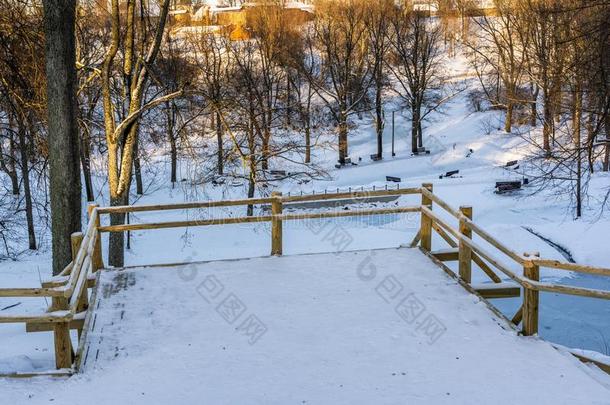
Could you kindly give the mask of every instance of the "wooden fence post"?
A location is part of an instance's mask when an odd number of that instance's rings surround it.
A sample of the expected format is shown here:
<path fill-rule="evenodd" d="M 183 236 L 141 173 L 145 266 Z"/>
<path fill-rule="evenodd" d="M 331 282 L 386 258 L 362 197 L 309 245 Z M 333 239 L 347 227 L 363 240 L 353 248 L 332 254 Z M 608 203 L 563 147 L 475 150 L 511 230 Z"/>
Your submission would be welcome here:
<path fill-rule="evenodd" d="M 101 243 L 101 235 L 97 229 L 101 226 L 101 222 L 99 214 L 97 214 L 95 220 L 96 234 L 97 236 L 92 258 L 92 264 L 94 272 L 104 267 L 102 252 Z M 89 220 L 91 220 L 94 209 L 100 207 L 96 204 L 88 204 L 88 210 Z"/>
<path fill-rule="evenodd" d="M 472 281 L 472 249 L 460 239 L 459 242 L 459 275 L 461 279 L 470 284 Z M 466 225 L 466 221 L 464 219 L 460 219 L 459 224 L 459 232 L 464 236 L 471 239 L 472 237 L 472 230 Z M 472 219 L 473 211 L 471 206 L 461 206 L 459 210 L 463 215 L 469 219 Z"/>
<path fill-rule="evenodd" d="M 72 364 L 72 359 L 73 353 L 70 335 L 69 322 L 62 322 L 54 324 L 54 342 L 55 354 L 56 368 L 59 369 L 71 368 Z"/>
<path fill-rule="evenodd" d="M 428 252 L 431 251 L 432 245 L 432 219 L 422 213 L 421 218 L 420 235 L 421 243 L 421 247 Z M 422 195 L 421 205 L 432 209 L 432 200 L 423 194 Z M 425 183 L 421 186 L 433 193 L 433 187 L 432 183 Z"/>
<path fill-rule="evenodd" d="M 53 329 L 54 333 L 54 344 L 56 368 L 61 369 L 69 368 L 72 366 L 73 354 L 72 344 L 70 334 L 70 322 L 61 322 L 55 324 Z M 73 264 L 84 237 L 81 231 L 71 234 L 71 242 L 72 258 Z M 67 298 L 61 297 L 54 297 L 52 305 L 53 310 L 69 310 L 69 302 Z M 78 270 L 72 267 L 72 272 L 77 271 Z M 81 305 L 79 301 L 79 309 Z M 86 301 L 83 305 L 87 305 Z"/>
<path fill-rule="evenodd" d="M 539 319 L 539 291 L 524 287 L 523 310 L 523 316 L 522 320 L 523 324 L 522 334 L 526 336 L 531 336 L 538 333 Z M 530 260 L 529 260 L 524 263 L 524 278 L 534 281 L 539 281 L 540 275 L 539 266 L 535 264 Z M 526 254 L 527 258 L 530 255 Z"/>
<path fill-rule="evenodd" d="M 272 192 L 271 196 L 275 199 L 272 202 L 272 215 L 274 216 L 272 220 L 272 227 L 271 232 L 272 246 L 271 255 L 281 256 L 283 252 L 283 225 L 282 220 L 275 217 L 277 215 L 282 215 L 283 211 L 282 194 L 281 192 Z"/>

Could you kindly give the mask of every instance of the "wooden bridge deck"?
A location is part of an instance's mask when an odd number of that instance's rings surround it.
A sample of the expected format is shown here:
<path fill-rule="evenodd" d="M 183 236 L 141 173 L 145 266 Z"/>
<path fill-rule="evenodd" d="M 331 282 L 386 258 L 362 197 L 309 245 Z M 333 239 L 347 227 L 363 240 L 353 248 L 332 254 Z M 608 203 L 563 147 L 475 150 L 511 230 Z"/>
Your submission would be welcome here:
<path fill-rule="evenodd" d="M 83 376 L 47 386 L 35 397 L 42 402 L 70 403 L 71 398 L 89 398 L 93 404 L 222 403 L 340 404 L 451 403 L 609 403 L 609 377 L 538 339 L 521 337 L 490 311 L 485 304 L 445 274 L 417 249 L 395 249 L 222 261 L 177 267 L 104 271 L 101 276 L 96 307 L 88 332 Z"/>

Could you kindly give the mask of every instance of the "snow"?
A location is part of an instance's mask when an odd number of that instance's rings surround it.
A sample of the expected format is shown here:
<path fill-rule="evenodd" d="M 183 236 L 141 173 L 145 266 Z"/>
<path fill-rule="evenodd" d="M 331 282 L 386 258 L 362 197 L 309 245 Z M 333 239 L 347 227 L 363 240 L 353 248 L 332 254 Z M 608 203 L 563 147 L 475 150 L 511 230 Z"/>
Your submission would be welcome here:
<path fill-rule="evenodd" d="M 424 142 L 431 151 L 430 156 L 410 157 L 408 134 L 410 123 L 407 115 L 400 111 L 396 113 L 396 157 L 391 157 L 391 112 L 402 108 L 394 95 L 388 95 L 385 114 L 387 122 L 384 137 L 384 161 L 374 163 L 370 162 L 369 155 L 375 152 L 374 125 L 370 114 L 352 121 L 349 144 L 352 160 L 359 165 L 335 170 L 337 151 L 328 145 L 336 141 L 335 134 L 318 133 L 319 143 L 313 150 L 313 162 L 328 171 L 328 178 L 300 185 L 290 180 L 270 187 L 266 192 L 278 191 L 294 193 L 354 188 L 385 187 L 385 175 L 402 177 L 401 187 L 418 186 L 425 182 L 433 182 L 435 193 L 453 206 L 473 205 L 475 221 L 509 247 L 519 253 L 537 251 L 545 258 L 566 260 L 556 249 L 523 228 L 527 227 L 568 249 L 577 262 L 609 267 L 607 232 L 610 221 L 607 209 L 600 212 L 600 203 L 608 189 L 608 175 L 598 173 L 589 186 L 589 199 L 582 219 L 574 220 L 567 196 L 556 196 L 550 191 L 535 193 L 531 187 L 512 195 L 497 196 L 493 191 L 495 181 L 512 179 L 521 175 L 503 168 L 507 161 L 522 159 L 527 152 L 527 145 L 519 136 L 499 131 L 502 115 L 497 111 L 474 113 L 469 110 L 465 92 L 460 94 L 426 124 Z M 131 266 L 159 263 L 248 258 L 268 255 L 270 248 L 269 224 L 257 224 L 138 232 L 132 232 L 132 249 L 126 253 L 126 263 Z M 398 247 L 410 243 L 419 226 L 419 215 L 390 215 L 371 218 L 342 218 L 331 221 L 286 222 L 284 234 L 284 251 L 286 255 Z M 541 334 L 544 339 L 570 347 L 609 354 L 610 322 L 610 302 L 551 294 L 541 294 Z M 365 315 L 360 326 L 367 325 L 363 348 L 379 348 L 399 351 L 400 367 L 396 365 L 395 370 L 380 370 L 374 363 L 364 365 L 363 357 L 356 365 L 380 373 L 386 371 L 390 374 L 385 381 L 379 374 L 373 374 L 369 386 L 366 378 L 359 376 L 350 383 L 370 387 L 376 384 L 394 393 L 431 378 L 423 370 L 407 378 L 399 373 L 412 363 L 423 368 L 418 356 L 407 357 L 413 354 L 402 339 L 406 332 L 389 331 L 402 338 L 393 340 L 381 332 L 388 332 L 387 323 L 397 322 L 390 307 L 385 307 L 389 314 L 378 312 L 373 317 L 367 305 L 379 305 L 364 299 L 357 311 Z M 53 343 L 50 333 L 25 334 L 23 325 L 0 325 L 0 372 L 49 370 L 53 368 Z M 160 148 L 151 152 L 152 190 L 135 203 L 140 204 L 174 203 L 194 200 L 244 198 L 245 192 L 243 187 L 214 187 L 208 183 L 200 188 L 187 182 L 173 190 L 167 183 L 168 155 Z M 236 372 L 225 374 L 217 367 L 198 367 L 182 380 L 162 380 L 161 371 L 150 377 L 160 388 L 174 383 L 186 391 L 207 389 L 194 380 L 205 373 L 221 373 L 225 386 L 233 387 L 242 384 L 251 388 L 250 379 L 263 385 L 256 375 L 260 371 L 256 367 L 268 357 L 278 362 L 282 360 L 268 352 L 241 352 L 245 366 L 254 374 L 247 377 Z M 40 253 L 19 256 L 19 261 L 0 262 L 0 287 L 36 287 L 50 275 L 50 251 L 48 247 Z M 129 360 L 119 358 L 111 367 L 104 364 L 70 380 L 67 386 L 84 391 L 102 389 L 86 383 L 100 381 L 101 386 L 119 382 L 123 375 L 139 377 L 138 365 L 154 368 L 159 366 L 150 364 L 156 357 L 134 356 L 132 351 Z M 303 302 L 308 286 L 327 290 L 313 282 L 322 278 L 336 286 L 351 279 L 342 276 L 344 268 L 325 269 L 326 262 L 307 271 L 316 280 L 305 280 L 301 270 L 296 269 L 292 274 L 304 283 L 302 292 L 285 277 L 285 285 L 291 284 L 291 296 L 277 296 L 271 307 L 286 308 L 284 314 L 272 313 L 280 321 L 293 311 L 299 312 L 294 303 Z M 550 365 L 538 374 L 544 375 L 557 369 L 557 353 L 549 354 L 548 345 L 538 341 L 518 338 L 511 332 L 501 331 L 496 339 L 515 342 L 509 349 L 517 353 L 535 348 L 544 352 L 537 355 L 532 349 L 525 364 L 539 370 L 542 365 Z M 132 222 L 163 221 L 244 215 L 244 207 L 229 209 L 205 210 L 188 213 L 184 211 L 133 215 Z M 31 391 L 38 398 L 46 388 L 56 398 L 62 398 L 60 384 L 38 380 L 34 384 L 0 382 L 0 398 L 4 399 L 5 391 L 10 392 L 11 398 L 25 398 Z M 567 272 L 542 269 L 543 280 L 584 287 L 610 290 L 610 279 L 591 276 L 580 276 Z M 161 302 L 175 296 L 186 304 L 189 296 L 180 296 L 186 292 L 168 287 L 176 278 L 174 270 L 166 269 L 168 281 L 156 276 L 164 288 L 149 296 L 136 289 L 128 290 L 133 298 L 122 297 L 130 307 L 141 300 L 156 298 Z M 436 379 L 454 390 L 455 374 L 467 379 L 479 372 L 476 367 L 457 369 L 451 365 L 453 358 L 431 357 L 431 371 L 439 372 Z M 270 303 L 257 295 L 269 292 L 265 284 L 279 285 L 279 280 L 256 278 L 244 270 L 244 280 L 249 280 L 249 284 L 233 278 L 227 283 L 238 288 L 243 297 L 252 297 L 252 303 Z M 1 298 L 0 305 L 1 314 L 38 312 L 46 309 L 48 303 L 41 299 L 31 298 L 23 299 Z M 522 368 L 513 368 L 512 359 L 500 357 L 507 365 L 489 370 L 483 381 L 497 373 L 517 388 L 522 382 Z M 477 88 L 477 82 L 470 74 L 462 57 L 447 61 L 455 79 L 468 88 Z M 294 376 L 298 387 L 286 392 L 303 393 L 317 373 L 311 364 L 303 372 L 314 376 L 305 382 L 305 376 L 295 375 L 300 367 L 289 367 L 291 374 L 266 376 L 288 384 L 288 376 Z M 179 178 L 194 180 L 192 174 L 201 172 L 200 164 L 189 155 L 181 159 Z M 98 204 L 108 205 L 105 178 L 101 175 L 95 179 L 95 189 L 100 193 Z M 520 303 L 516 300 L 495 300 L 495 304 L 511 317 Z M 328 362 L 320 371 L 321 375 L 345 372 L 349 367 L 339 362 L 333 370 Z M 463 336 L 452 332 L 460 330 L 456 325 L 443 337 L 462 347 Z M 228 267 L 227 274 L 238 272 L 229 268 L 256 261 L 227 262 L 205 265 L 201 269 L 222 265 Z M 541 386 L 564 387 L 556 380 L 541 381 L 532 371 L 531 376 Z M 145 284 L 145 274 L 164 273 L 160 269 L 137 272 L 139 283 Z M 478 269 L 474 269 L 473 282 L 478 284 L 488 281 Z M 459 177 L 439 179 L 439 175 L 450 170 L 460 170 Z M 417 196 L 401 197 L 400 205 L 418 204 Z M 289 162 L 273 161 L 274 168 L 291 170 Z M 433 249 L 442 249 L 448 247 L 440 238 L 434 237 Z M 103 159 L 94 159 L 94 167 L 98 173 L 103 173 Z M 468 324 L 470 329 L 489 322 L 490 313 L 485 312 L 485 323 L 477 318 L 476 325 Z M 179 345 L 176 336 L 166 331 L 169 345 Z M 337 231 L 343 235 L 343 245 L 336 246 L 333 241 Z M 436 305 L 431 291 L 429 296 L 424 296 L 428 307 Z M 334 392 L 338 403 L 346 400 L 327 386 L 329 396 Z M 470 345 L 477 348 L 484 343 L 473 337 Z M 506 265 L 516 272 L 523 270 L 505 260 Z M 377 352 L 381 360 L 393 357 L 385 352 Z M 167 319 L 158 321 L 148 332 L 153 332 Z M 495 385 L 479 382 L 475 386 L 479 389 Z M 444 319 L 447 308 L 434 313 Z M 349 334 L 345 346 L 356 345 Z M 185 362 L 194 353 L 180 353 Z M 454 374 L 449 377 L 441 367 L 448 367 Z M 191 344 L 204 344 L 185 335 Z M 223 359 L 208 351 L 213 361 Z M 165 348 L 159 348 L 165 357 L 171 357 Z M 308 260 L 288 257 L 273 260 Z M 391 379 L 400 381 L 400 388 L 392 384 Z M 256 269 L 257 275 L 266 274 L 264 269 Z M 472 362 L 476 366 L 485 365 L 486 361 Z M 470 322 L 469 316 L 463 315 L 459 319 Z M 491 358 L 496 358 L 496 353 L 484 352 Z M 575 363 L 570 359 L 560 358 L 562 362 Z M 43 234 L 43 247 L 49 245 Z M 209 337 L 204 334 L 198 338 L 202 341 Z M 284 342 L 293 347 L 299 342 Z M 421 393 L 435 394 L 426 388 Z M 254 348 L 265 346 L 261 340 Z M 343 331 L 352 331 L 343 323 Z M 210 309 L 210 323 L 215 313 Z M 411 393 L 410 399 L 417 401 L 415 394 Z M 336 256 L 326 255 L 327 262 Z M 180 308 L 186 311 L 195 310 L 190 307 Z M 328 315 L 323 322 L 332 323 Z M 104 237 L 104 252 L 108 240 Z M 167 394 L 155 392 L 162 398 Z M 302 401 L 309 397 L 302 393 Z M 2 310 L 14 304 L 19 306 Z M 267 338 L 273 335 L 271 327 Z M 575 366 L 580 373 L 583 367 Z M 209 145 L 216 141 L 211 137 Z M 449 287 L 453 281 L 445 281 Z M 214 335 L 218 342 L 221 336 Z M 355 355 L 355 349 L 348 354 Z M 538 395 L 552 395 L 545 392 Z M 439 293 L 438 299 L 445 297 Z"/>
<path fill-rule="evenodd" d="M 140 404 L 193 403 L 233 404 L 238 403 L 390 404 L 401 403 L 443 404 L 502 403 L 570 404 L 585 401 L 592 404 L 608 404 L 610 377 L 538 339 L 520 337 L 492 314 L 483 303 L 456 284 L 418 250 L 406 248 L 224 261 L 170 268 L 149 268 L 103 272 L 101 282 L 102 297 L 97 313 L 84 374 L 65 380 L 38 379 L 27 382 L 12 380 L 0 382 L 3 402 L 16 404 L 69 403 L 76 398 L 91 398 L 98 405 L 118 403 Z M 249 334 L 242 325 L 254 315 L 261 329 Z M 228 312 L 226 302 L 238 302 L 237 310 Z"/>

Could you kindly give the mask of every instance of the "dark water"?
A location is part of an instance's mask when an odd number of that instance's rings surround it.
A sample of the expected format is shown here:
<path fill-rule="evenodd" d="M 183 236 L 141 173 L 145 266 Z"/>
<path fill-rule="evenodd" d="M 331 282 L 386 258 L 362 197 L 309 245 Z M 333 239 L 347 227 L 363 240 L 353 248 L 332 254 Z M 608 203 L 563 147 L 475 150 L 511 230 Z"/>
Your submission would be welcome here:
<path fill-rule="evenodd" d="M 550 293 L 540 293 L 540 310 L 539 315 L 540 319 L 539 334 L 546 340 L 560 344 L 568 347 L 593 350 L 610 356 L 610 300 L 597 299 Z M 566 285 L 610 291 L 610 278 L 582 274 L 572 278 L 566 278 L 555 283 Z M 509 299 L 493 300 L 492 303 L 498 307 L 510 319 L 521 305 L 521 299 Z"/>

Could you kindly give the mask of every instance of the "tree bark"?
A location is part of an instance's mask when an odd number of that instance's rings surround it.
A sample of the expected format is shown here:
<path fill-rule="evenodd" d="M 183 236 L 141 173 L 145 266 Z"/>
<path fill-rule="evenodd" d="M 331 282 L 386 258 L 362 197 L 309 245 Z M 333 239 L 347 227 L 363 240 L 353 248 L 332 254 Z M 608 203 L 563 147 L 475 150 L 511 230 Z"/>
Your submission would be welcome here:
<path fill-rule="evenodd" d="M 412 107 L 412 118 L 411 139 L 412 153 L 418 153 L 418 142 L 419 138 L 418 131 L 420 118 L 419 115 L 419 111 L 415 104 Z"/>
<path fill-rule="evenodd" d="M 29 170 L 28 148 L 26 138 L 25 128 L 21 125 L 19 125 L 18 133 L 22 176 L 23 182 L 26 207 L 26 218 L 28 234 L 29 246 L 29 250 L 37 250 L 37 245 L 34 225 L 33 212 L 33 203 L 32 199 L 29 175 L 30 169 Z"/>
<path fill-rule="evenodd" d="M 505 127 L 504 129 L 506 133 L 510 133 L 512 132 L 512 128 L 513 114 L 514 106 L 512 102 L 508 101 L 506 114 L 505 123 Z"/>
<path fill-rule="evenodd" d="M 603 169 L 605 172 L 610 171 L 610 114 L 606 114 L 605 124 L 604 125 L 606 132 L 606 146 L 604 146 L 604 165 Z"/>
<path fill-rule="evenodd" d="M 549 94 L 548 90 L 544 90 L 544 95 L 543 118 L 543 147 L 545 151 L 547 156 L 549 156 L 551 152 L 551 141 L 554 125 L 554 115 L 552 109 L 552 98 Z"/>
<path fill-rule="evenodd" d="M 580 83 L 577 83 L 575 91 L 573 127 L 574 137 L 574 142 L 576 149 L 577 168 L 576 177 L 576 217 L 579 218 L 582 216 L 582 162 L 581 133 L 582 111 L 582 93 Z"/>
<path fill-rule="evenodd" d="M 376 122 L 377 144 L 377 156 L 380 160 L 383 156 L 383 140 L 384 122 L 383 111 L 382 94 L 383 80 L 382 82 L 383 75 L 382 68 L 377 66 L 376 78 L 375 82 L 376 86 Z"/>
<path fill-rule="evenodd" d="M 95 199 L 94 191 L 92 182 L 90 162 L 91 161 L 90 150 L 90 140 L 88 135 L 82 138 L 81 143 L 81 148 L 80 152 L 81 158 L 81 164 L 83 172 L 83 176 L 85 183 L 86 194 L 88 202 L 93 202 Z"/>
<path fill-rule="evenodd" d="M 143 182 L 142 178 L 141 165 L 139 153 L 139 134 L 136 133 L 136 138 L 134 142 L 133 151 L 134 157 L 133 155 L 134 172 L 136 183 L 136 191 L 137 195 L 143 195 L 144 193 Z"/>
<path fill-rule="evenodd" d="M 2 142 L 0 142 L 0 167 L 9 177 L 11 181 L 13 195 L 19 195 L 19 184 L 18 177 L 16 169 L 14 151 L 14 143 L 11 133 L 9 143 L 9 153 L 10 154 L 6 155 L 3 148 Z"/>
<path fill-rule="evenodd" d="M 216 125 L 217 147 L 217 171 L 219 175 L 223 175 L 224 171 L 224 161 L 223 138 L 223 131 L 220 113 L 216 111 Z"/>
<path fill-rule="evenodd" d="M 170 148 L 170 161 L 171 167 L 170 180 L 172 184 L 172 189 L 177 181 L 177 151 L 176 138 L 174 132 L 175 128 L 174 121 L 174 113 L 173 104 L 167 101 L 166 105 L 167 127 L 167 131 L 169 140 Z"/>
<path fill-rule="evenodd" d="M 75 42 L 74 34 L 75 26 L 75 12 L 76 2 L 72 0 L 43 0 L 44 10 L 44 25 L 46 46 L 47 99 L 53 101 L 48 103 L 48 124 L 50 179 L 50 193 L 52 220 L 53 275 L 60 273 L 72 259 L 70 234 L 81 230 L 81 191 L 79 140 L 77 120 L 78 112 L 76 97 Z"/>
<path fill-rule="evenodd" d="M 339 126 L 339 163 L 342 165 L 346 163 L 346 159 L 348 155 L 348 135 L 347 114 L 343 108 L 340 113 Z"/>
<path fill-rule="evenodd" d="M 108 263 L 112 266 L 118 268 L 124 267 L 124 232 L 117 232 L 115 233 L 110 233 L 109 238 L 109 242 Z M 121 206 L 128 205 L 129 201 L 129 193 L 125 193 L 125 194 L 111 199 L 111 206 Z M 110 225 L 125 225 L 125 214 L 110 214 Z"/>

